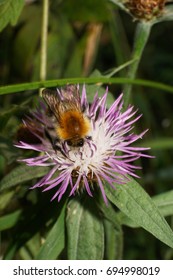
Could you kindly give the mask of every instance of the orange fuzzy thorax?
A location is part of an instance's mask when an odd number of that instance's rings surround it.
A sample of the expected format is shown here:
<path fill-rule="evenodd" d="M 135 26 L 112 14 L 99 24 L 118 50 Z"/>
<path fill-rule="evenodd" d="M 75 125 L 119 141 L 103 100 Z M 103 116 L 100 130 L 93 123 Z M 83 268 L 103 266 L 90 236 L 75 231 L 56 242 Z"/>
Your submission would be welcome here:
<path fill-rule="evenodd" d="M 90 129 L 90 123 L 89 121 L 81 112 L 73 110 L 69 110 L 60 115 L 62 116 L 61 117 L 59 125 L 56 130 L 59 138 L 65 140 L 74 138 L 78 137 L 82 138 L 86 136 Z"/>

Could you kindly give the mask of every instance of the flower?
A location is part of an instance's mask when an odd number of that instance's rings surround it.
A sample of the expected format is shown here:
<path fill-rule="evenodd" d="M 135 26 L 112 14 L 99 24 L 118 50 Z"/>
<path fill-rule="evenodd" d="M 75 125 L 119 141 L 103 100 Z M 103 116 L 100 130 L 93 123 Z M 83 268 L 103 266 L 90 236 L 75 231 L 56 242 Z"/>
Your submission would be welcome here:
<path fill-rule="evenodd" d="M 165 6 L 166 0 L 124 0 L 124 5 L 135 18 L 140 19 L 147 21 L 151 20 L 156 17 L 156 18 L 162 15 L 163 11 Z"/>
<path fill-rule="evenodd" d="M 114 183 L 123 184 L 128 180 L 127 175 L 138 177 L 134 172 L 141 167 L 135 166 L 133 162 L 141 157 L 150 157 L 143 152 L 150 148 L 134 147 L 132 144 L 143 137 L 147 130 L 139 134 L 132 133 L 134 123 L 141 117 L 141 115 L 135 116 L 137 111 L 134 110 L 133 106 L 129 106 L 126 111 L 122 111 L 123 103 L 123 93 L 118 97 L 108 110 L 106 106 L 106 102 L 108 91 L 100 98 L 96 92 L 92 104 L 88 104 L 85 86 L 83 86 L 82 93 L 78 100 L 80 106 L 85 117 L 87 117 L 90 123 L 90 136 L 85 138 L 83 146 L 75 147 L 67 145 L 67 141 L 59 141 L 57 150 L 52 143 L 50 135 L 46 135 L 45 131 L 45 127 L 50 127 L 52 132 L 52 118 L 48 112 L 47 106 L 41 102 L 39 109 L 24 121 L 24 126 L 37 141 L 20 141 L 15 145 L 19 148 L 33 150 L 39 152 L 39 156 L 23 160 L 28 166 L 51 166 L 50 172 L 43 177 L 33 188 L 43 187 L 43 192 L 52 189 L 56 190 L 52 200 L 58 198 L 59 202 L 66 191 L 70 190 L 70 196 L 75 194 L 77 191 L 85 189 L 89 196 L 93 196 L 95 184 L 99 186 L 105 203 L 107 203 L 107 198 L 104 189 L 104 184 L 105 180 L 112 188 L 115 188 Z M 73 93 L 69 89 L 67 97 L 64 90 L 57 90 L 56 94 L 61 98 L 61 103 L 64 99 L 73 100 Z M 79 91 L 79 86 L 76 87 Z"/>

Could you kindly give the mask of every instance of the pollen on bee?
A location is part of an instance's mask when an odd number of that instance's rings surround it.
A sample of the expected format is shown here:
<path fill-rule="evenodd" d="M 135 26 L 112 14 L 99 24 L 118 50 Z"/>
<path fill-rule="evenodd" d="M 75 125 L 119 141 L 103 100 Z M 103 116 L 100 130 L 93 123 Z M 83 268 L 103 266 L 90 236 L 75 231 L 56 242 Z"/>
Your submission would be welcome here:
<path fill-rule="evenodd" d="M 84 116 L 83 113 L 80 112 L 76 110 L 70 110 L 61 114 L 60 122 L 56 130 L 59 138 L 64 140 L 74 138 L 78 136 L 82 138 L 86 136 L 88 133 L 90 129 L 90 123 L 87 117 Z"/>

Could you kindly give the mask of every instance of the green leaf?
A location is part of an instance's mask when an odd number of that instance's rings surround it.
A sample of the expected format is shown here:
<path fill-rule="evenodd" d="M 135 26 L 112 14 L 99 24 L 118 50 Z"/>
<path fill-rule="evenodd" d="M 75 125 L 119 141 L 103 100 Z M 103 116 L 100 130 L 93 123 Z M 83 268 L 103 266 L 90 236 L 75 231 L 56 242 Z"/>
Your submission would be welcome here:
<path fill-rule="evenodd" d="M 122 212 L 119 212 L 118 218 L 119 217 L 123 226 L 124 225 L 125 225 L 132 228 L 138 228 L 139 226 L 135 221 L 131 219 L 126 215 Z"/>
<path fill-rule="evenodd" d="M 121 221 L 119 217 L 119 213 L 115 211 L 114 206 L 110 204 L 108 208 L 107 206 L 104 202 L 102 198 L 103 197 L 99 198 L 99 201 L 98 206 L 103 214 L 105 219 L 106 219 L 112 223 L 114 227 L 117 231 L 121 230 Z"/>
<path fill-rule="evenodd" d="M 94 0 L 88 0 L 84 2 L 83 0 L 71 0 L 69 1 L 63 1 L 63 8 L 62 12 L 66 14 L 70 20 L 75 21 L 81 21 L 85 23 L 87 23 L 90 21 L 96 21 L 94 22 L 101 21 L 106 21 L 109 17 L 109 10 L 107 9 L 107 5 L 106 1 L 102 0 L 98 0 L 92 1 Z M 75 13 L 74 11 L 75 8 Z"/>
<path fill-rule="evenodd" d="M 107 220 L 104 221 L 105 231 L 105 256 L 106 260 L 109 260 L 122 259 L 123 247 L 123 234 L 122 229 L 120 230 L 116 230 L 112 223 Z"/>
<path fill-rule="evenodd" d="M 19 249 L 18 254 L 20 257 L 20 259 L 25 260 L 30 260 L 34 259 L 34 258 L 40 247 L 41 239 L 40 233 L 39 232 L 37 233 L 29 240 Z"/>
<path fill-rule="evenodd" d="M 64 243 L 65 241 L 64 237 L 65 235 L 64 224 L 65 208 L 66 204 L 65 204 L 60 214 L 60 215 L 52 228 L 49 233 L 44 244 L 42 246 L 38 254 L 35 258 L 35 259 L 42 260 L 52 260 L 56 259 L 59 254 L 60 254 L 64 247 Z"/>
<path fill-rule="evenodd" d="M 79 76 L 82 71 L 82 65 L 83 61 L 84 49 L 85 38 L 83 38 L 77 43 L 79 44 L 76 44 L 75 48 L 71 50 L 71 55 L 70 60 L 67 67 L 66 66 L 65 77 L 74 77 Z M 75 64 L 75 68 L 74 66 Z"/>
<path fill-rule="evenodd" d="M 101 97 L 105 94 L 106 91 L 104 87 L 101 86 L 101 84 L 99 85 L 86 85 L 87 98 L 88 102 L 93 102 L 94 95 L 98 92 L 98 96 Z M 115 99 L 112 93 L 108 91 L 108 93 L 106 103 L 108 108 L 112 105 L 115 100 Z"/>
<path fill-rule="evenodd" d="M 173 215 L 173 190 L 166 192 L 162 194 L 157 195 L 152 197 L 152 199 L 156 205 L 159 209 L 160 213 L 165 217 L 168 216 Z M 138 227 L 138 225 L 126 215 L 124 213 L 120 212 L 117 215 L 116 219 L 118 218 L 121 222 L 122 225 L 124 225 L 135 228 L 136 227 Z"/>
<path fill-rule="evenodd" d="M 19 16 L 24 5 L 24 0 L 7 0 L 0 3 L 0 31 L 1 31 L 5 28 L 8 23 L 12 23 L 10 24 L 15 25 Z"/>
<path fill-rule="evenodd" d="M 9 204 L 11 199 L 15 192 L 15 190 L 11 190 L 7 192 L 5 192 L 0 194 L 0 212 L 4 209 L 6 208 L 4 207 L 8 207 Z"/>
<path fill-rule="evenodd" d="M 2 231 L 10 228 L 14 226 L 17 222 L 20 216 L 21 212 L 21 210 L 18 210 L 13 213 L 6 215 L 2 217 L 0 217 L 0 231 Z"/>
<path fill-rule="evenodd" d="M 25 113 L 27 112 L 25 111 L 29 111 L 29 107 L 30 108 L 28 103 L 30 102 L 30 99 L 28 99 L 20 105 L 12 105 L 11 104 L 10 109 L 5 110 L 1 109 L 0 116 L 1 121 L 0 124 L 0 131 L 1 131 L 6 127 L 7 123 L 10 119 L 10 118 L 14 118 L 14 115 Z"/>
<path fill-rule="evenodd" d="M 8 134 L 6 137 L 4 137 L 5 133 L 4 132 L 2 137 L 2 132 L 0 135 L 0 145 L 1 155 L 5 158 L 6 162 L 6 163 L 10 165 L 11 163 L 16 162 L 17 158 L 21 155 L 21 151 L 15 147 L 14 148 L 14 144 L 12 140 L 9 136 Z"/>
<path fill-rule="evenodd" d="M 32 179 L 34 178 L 38 178 L 46 174 L 49 170 L 49 168 L 47 167 L 41 167 L 37 166 L 33 167 L 24 165 L 15 168 L 0 181 L 0 191 L 6 190 L 17 185 Z"/>
<path fill-rule="evenodd" d="M 35 235 L 44 229 L 45 229 L 45 225 L 47 225 L 54 221 L 57 217 L 61 211 L 64 204 L 64 199 L 62 199 L 59 203 L 57 208 L 57 201 L 55 202 L 50 203 L 50 199 L 51 197 L 47 192 L 47 195 L 39 195 L 39 198 L 36 204 L 30 204 L 25 206 L 22 212 L 21 216 L 16 225 L 13 232 L 10 233 L 10 244 L 8 244 L 7 248 L 4 254 L 4 259 L 13 259 L 14 256 L 17 251 L 24 246 L 25 246 L 28 241 L 32 239 L 34 235 Z M 39 248 L 35 246 L 35 251 L 34 256 L 39 253 Z"/>
<path fill-rule="evenodd" d="M 127 10 L 122 2 L 122 0 L 108 0 L 113 3 L 123 10 L 127 12 L 129 11 Z"/>
<path fill-rule="evenodd" d="M 7 0 L 0 0 L 0 5 L 4 4 L 6 1 Z"/>
<path fill-rule="evenodd" d="M 135 60 L 131 60 L 115 68 L 109 70 L 105 75 L 101 74 L 98 70 L 94 70 L 92 74 L 90 75 L 90 79 L 91 78 L 95 77 L 100 78 L 98 77 L 103 78 L 107 77 L 110 78 L 117 73 L 131 64 L 135 62 Z M 103 88 L 101 82 L 100 84 L 88 85 L 86 85 L 87 98 L 89 102 L 93 102 L 93 98 L 96 92 L 98 92 L 98 96 L 101 97 L 105 94 L 105 90 L 106 91 L 104 87 Z M 112 105 L 115 100 L 115 98 L 113 94 L 112 93 L 108 91 L 107 101 L 106 101 L 108 109 L 111 105 Z"/>
<path fill-rule="evenodd" d="M 127 84 L 138 85 L 157 89 L 164 92 L 165 91 L 170 93 L 173 94 L 173 86 L 153 81 L 140 79 L 124 78 L 118 77 L 120 78 L 99 77 L 89 77 L 91 78 L 83 77 L 78 77 L 74 78 L 68 78 L 52 80 L 39 81 L 26 83 L 17 84 L 2 86 L 0 88 L 0 95 L 3 95 L 13 93 L 17 93 L 22 91 L 31 90 L 35 90 L 40 88 L 51 87 L 58 87 L 63 86 L 67 84 L 94 84 L 98 83 L 107 84 Z"/>
<path fill-rule="evenodd" d="M 149 148 L 157 150 L 162 149 L 160 150 L 167 149 L 172 149 L 173 147 L 173 138 L 169 138 L 165 137 L 165 138 L 152 139 L 153 140 L 143 141 L 141 144 L 142 147 L 151 147 Z"/>
<path fill-rule="evenodd" d="M 104 219 L 105 239 L 105 258 L 109 260 L 116 259 L 122 259 L 123 240 L 123 236 L 121 220 L 117 212 L 111 204 L 107 207 L 102 198 L 102 196 L 99 200 L 98 206 L 103 214 L 105 219 Z"/>
<path fill-rule="evenodd" d="M 108 185 L 106 185 L 105 191 L 108 198 L 115 205 L 125 214 L 132 220 L 137 224 L 145 229 L 152 234 L 157 238 L 172 248 L 173 248 L 173 233 L 171 229 L 164 218 L 159 211 L 157 207 L 150 197 L 136 181 L 128 176 L 129 180 L 126 184 L 122 185 L 115 184 L 116 191 Z"/>
<path fill-rule="evenodd" d="M 155 204 L 156 204 L 163 216 L 166 216 L 173 215 L 173 192 L 172 190 L 155 196 L 152 198 Z"/>
<path fill-rule="evenodd" d="M 98 209 L 89 196 L 82 200 L 84 201 L 75 199 L 71 200 L 67 208 L 68 209 L 66 222 L 67 226 L 68 249 L 68 259 L 88 260 L 103 259 L 104 245 L 104 232 L 102 220 L 100 219 Z"/>
<path fill-rule="evenodd" d="M 104 74 L 106 75 L 101 75 L 100 73 L 100 76 L 105 77 L 111 77 L 115 75 L 117 73 L 124 69 L 128 66 L 132 64 L 137 60 L 139 59 L 137 58 L 130 60 L 122 64 L 117 67 L 110 69 Z"/>

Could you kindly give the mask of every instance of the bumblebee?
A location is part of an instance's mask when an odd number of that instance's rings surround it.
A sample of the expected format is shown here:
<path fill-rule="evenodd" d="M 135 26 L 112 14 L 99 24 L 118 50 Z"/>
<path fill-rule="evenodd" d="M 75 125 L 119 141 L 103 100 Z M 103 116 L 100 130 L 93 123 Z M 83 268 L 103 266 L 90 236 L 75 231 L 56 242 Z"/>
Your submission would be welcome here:
<path fill-rule="evenodd" d="M 57 143 L 63 143 L 61 142 L 67 143 L 68 146 L 73 147 L 81 147 L 85 144 L 85 139 L 90 139 L 89 133 L 91 129 L 90 119 L 85 115 L 84 110 L 81 105 L 81 101 L 78 86 L 68 85 L 63 89 L 59 90 L 55 90 L 45 89 L 42 92 L 42 96 L 48 106 L 48 115 L 51 119 L 53 129 L 46 129 L 46 134 L 49 139 L 53 142 L 53 146 L 56 147 Z"/>

